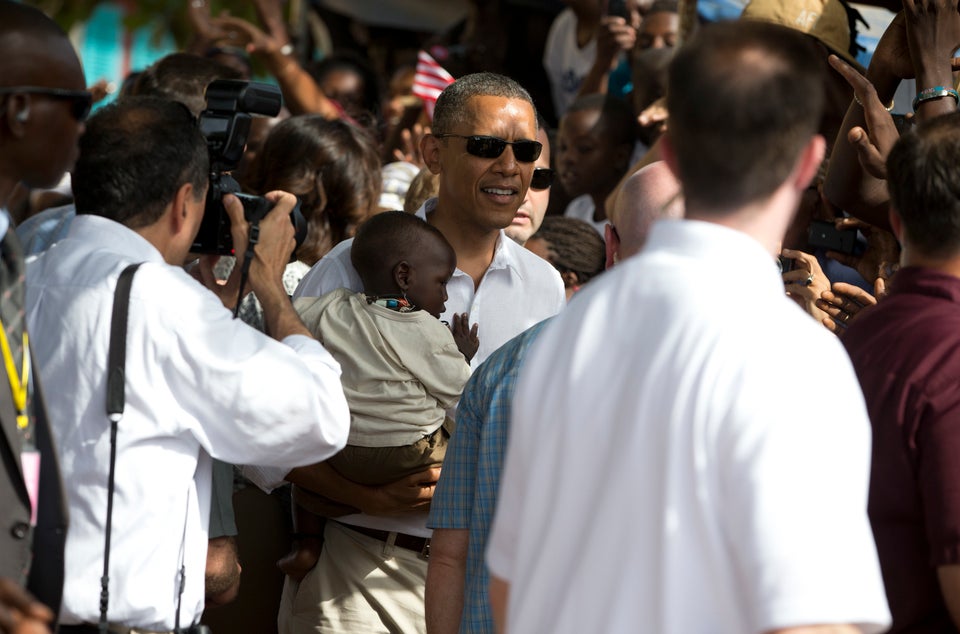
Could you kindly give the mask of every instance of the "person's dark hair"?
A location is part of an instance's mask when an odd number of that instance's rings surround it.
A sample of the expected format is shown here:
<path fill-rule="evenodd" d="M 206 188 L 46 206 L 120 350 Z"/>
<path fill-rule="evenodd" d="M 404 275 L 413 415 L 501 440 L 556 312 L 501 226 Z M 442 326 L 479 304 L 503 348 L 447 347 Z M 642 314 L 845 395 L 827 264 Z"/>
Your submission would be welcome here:
<path fill-rule="evenodd" d="M 136 96 L 148 96 L 165 98 L 177 101 L 187 106 L 194 116 L 198 116 L 206 107 L 205 91 L 208 84 L 217 79 L 240 79 L 241 75 L 238 71 L 214 60 L 186 53 L 173 53 L 159 60 L 143 71 L 137 79 L 130 94 Z"/>
<path fill-rule="evenodd" d="M 604 240 L 590 224 L 578 219 L 562 216 L 547 216 L 536 233 L 530 239 L 544 239 L 552 253 L 551 262 L 561 273 L 572 272 L 576 274 L 579 284 L 584 284 L 604 270 L 606 257 Z"/>
<path fill-rule="evenodd" d="M 381 89 L 379 77 L 369 62 L 364 57 L 351 51 L 342 51 L 310 64 L 305 68 L 319 86 L 329 74 L 336 71 L 345 71 L 354 73 L 362 79 L 362 94 L 359 102 L 355 104 L 341 104 L 350 114 L 360 114 L 355 109 L 367 112 L 375 117 L 379 115 L 381 108 Z"/>
<path fill-rule="evenodd" d="M 622 99 L 599 93 L 595 93 L 577 98 L 567 109 L 567 114 L 587 110 L 600 110 L 598 124 L 611 147 L 623 144 L 633 145 L 636 134 L 636 119 L 628 103 Z"/>
<path fill-rule="evenodd" d="M 902 220 L 905 240 L 922 254 L 932 257 L 949 257 L 960 253 L 960 111 L 920 123 L 917 127 L 903 135 L 894 146 L 887 159 L 887 180 L 892 205 Z"/>
<path fill-rule="evenodd" d="M 669 135 L 676 157 L 688 207 L 721 214 L 769 196 L 781 185 L 795 165 L 800 153 L 818 129 L 824 104 L 824 62 L 809 37 L 785 27 L 756 21 L 733 21 L 705 26 L 677 52 L 670 66 L 667 104 L 670 115 Z"/>
<path fill-rule="evenodd" d="M 536 108 L 530 94 L 517 82 L 505 76 L 488 72 L 482 72 L 463 76 L 445 88 L 438 98 L 435 106 L 432 130 L 436 135 L 450 133 L 458 123 L 465 121 L 468 103 L 471 98 L 481 96 L 491 96 L 522 100 L 530 103 L 536 114 Z"/>
<path fill-rule="evenodd" d="M 181 186 L 186 183 L 192 183 L 198 201 L 207 189 L 209 165 L 207 147 L 190 112 L 181 103 L 153 97 L 129 97 L 104 107 L 91 117 L 79 142 L 80 151 L 72 181 L 77 213 L 104 216 L 134 229 L 150 225 L 158 220 Z"/>
<path fill-rule="evenodd" d="M 394 210 L 376 214 L 360 227 L 351 246 L 351 261 L 365 287 L 369 291 L 375 290 L 379 280 L 386 279 L 398 262 L 411 259 L 423 250 L 427 240 L 433 239 L 438 240 L 452 250 L 447 240 L 440 231 L 417 216 L 398 210 Z"/>
<path fill-rule="evenodd" d="M 297 258 L 311 265 L 328 252 L 335 244 L 352 235 L 356 227 L 377 211 L 381 184 L 381 165 L 376 144 L 365 131 L 341 120 L 328 120 L 319 115 L 300 115 L 282 121 L 269 133 L 250 170 L 250 175 L 244 187 L 251 192 L 261 194 L 278 189 L 301 196 L 303 213 L 309 223 L 307 237 L 297 252 Z"/>

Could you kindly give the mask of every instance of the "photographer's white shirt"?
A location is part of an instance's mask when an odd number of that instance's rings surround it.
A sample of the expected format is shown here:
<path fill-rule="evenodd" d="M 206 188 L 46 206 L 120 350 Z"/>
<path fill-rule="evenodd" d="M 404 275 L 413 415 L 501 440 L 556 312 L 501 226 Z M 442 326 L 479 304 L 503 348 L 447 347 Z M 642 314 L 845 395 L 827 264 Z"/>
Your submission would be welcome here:
<path fill-rule="evenodd" d="M 61 615 L 63 624 L 98 622 L 110 445 L 105 392 L 112 303 L 118 275 L 129 263 L 144 262 L 133 279 L 127 336 L 125 413 L 118 430 L 110 573 L 109 621 L 154 630 L 174 629 L 181 561 L 187 569 L 179 624 L 186 626 L 198 619 L 203 609 L 212 456 L 230 463 L 261 463 L 287 469 L 323 460 L 345 446 L 350 416 L 340 384 L 338 365 L 316 340 L 294 335 L 279 343 L 235 319 L 215 295 L 178 267 L 168 265 L 150 242 L 121 224 L 96 216 L 78 215 L 66 239 L 27 263 L 27 315 L 35 361 L 45 386 L 47 409 L 58 447 L 71 518 L 66 547 L 66 574 Z"/>

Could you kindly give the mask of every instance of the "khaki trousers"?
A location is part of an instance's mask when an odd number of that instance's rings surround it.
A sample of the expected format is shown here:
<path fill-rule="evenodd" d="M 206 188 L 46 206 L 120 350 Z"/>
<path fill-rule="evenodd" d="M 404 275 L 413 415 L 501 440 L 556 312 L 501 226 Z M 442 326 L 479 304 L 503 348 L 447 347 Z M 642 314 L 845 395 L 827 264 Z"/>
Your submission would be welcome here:
<path fill-rule="evenodd" d="M 416 634 L 425 632 L 424 599 L 427 562 L 416 553 L 352 531 L 335 521 L 327 521 L 324 535 L 325 542 L 317 565 L 298 583 L 286 577 L 278 618 L 279 634 L 388 633 Z"/>

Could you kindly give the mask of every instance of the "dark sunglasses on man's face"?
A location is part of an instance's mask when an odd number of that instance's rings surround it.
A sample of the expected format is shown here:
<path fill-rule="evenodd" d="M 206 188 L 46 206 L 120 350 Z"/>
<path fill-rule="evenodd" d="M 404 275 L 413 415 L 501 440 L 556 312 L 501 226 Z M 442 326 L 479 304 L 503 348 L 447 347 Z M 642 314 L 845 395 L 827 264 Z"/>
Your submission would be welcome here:
<path fill-rule="evenodd" d="M 444 138 L 453 137 L 466 139 L 466 151 L 470 154 L 479 158 L 494 159 L 502 155 L 507 145 L 512 146 L 514 155 L 517 161 L 527 163 L 534 162 L 539 158 L 542 148 L 542 144 L 536 141 L 528 140 L 522 140 L 510 142 L 498 137 L 476 135 L 472 136 L 455 134 L 436 134 L 436 138 Z"/>
<path fill-rule="evenodd" d="M 556 174 L 555 170 L 548 168 L 535 168 L 529 185 L 530 189 L 537 190 L 544 190 L 552 186 L 555 179 Z"/>
<path fill-rule="evenodd" d="M 93 101 L 93 95 L 88 91 L 81 91 L 32 86 L 14 86 L 12 87 L 0 87 L 0 95 L 7 94 L 31 94 L 47 96 L 51 98 L 70 101 L 71 115 L 79 122 L 83 121 L 89 114 Z"/>

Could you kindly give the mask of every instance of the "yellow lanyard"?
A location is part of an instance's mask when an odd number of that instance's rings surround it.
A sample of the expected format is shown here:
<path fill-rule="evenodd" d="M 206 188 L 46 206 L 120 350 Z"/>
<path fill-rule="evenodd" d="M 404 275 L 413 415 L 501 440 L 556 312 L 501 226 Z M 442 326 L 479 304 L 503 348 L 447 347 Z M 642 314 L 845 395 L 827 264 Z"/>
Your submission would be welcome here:
<path fill-rule="evenodd" d="M 22 376 L 17 375 L 16 368 L 4 327 L 0 321 L 0 345 L 15 407 L 17 411 L 17 425 L 19 429 L 27 429 L 29 421 L 26 411 L 29 373 L 30 369 L 29 360 L 28 333 L 24 329 L 23 336 Z"/>

